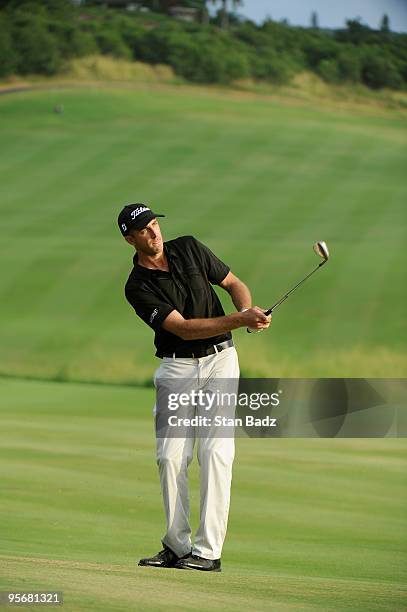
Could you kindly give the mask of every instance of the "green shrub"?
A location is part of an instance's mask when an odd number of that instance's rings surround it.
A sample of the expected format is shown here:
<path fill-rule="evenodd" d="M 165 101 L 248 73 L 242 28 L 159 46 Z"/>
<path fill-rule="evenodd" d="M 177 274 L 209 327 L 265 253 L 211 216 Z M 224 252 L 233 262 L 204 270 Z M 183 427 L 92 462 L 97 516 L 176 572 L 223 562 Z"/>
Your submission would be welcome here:
<path fill-rule="evenodd" d="M 171 63 L 170 54 L 177 54 L 179 48 L 188 47 L 190 37 L 188 35 L 177 22 L 163 24 L 156 28 L 145 31 L 144 34 L 134 41 L 136 52 L 142 60 L 152 64 L 163 63 Z"/>
<path fill-rule="evenodd" d="M 362 61 L 362 78 L 364 83 L 369 87 L 373 89 L 389 88 L 400 89 L 403 84 L 403 79 L 401 74 L 395 61 L 383 54 L 380 49 L 371 47 L 363 50 Z"/>
<path fill-rule="evenodd" d="M 250 65 L 247 55 L 237 50 L 227 54 L 225 58 L 226 63 L 226 67 L 227 79 L 232 81 L 246 78 L 251 76 Z"/>
<path fill-rule="evenodd" d="M 295 71 L 291 59 L 287 56 L 278 54 L 272 50 L 268 50 L 252 55 L 251 61 L 252 75 L 255 79 L 268 81 L 275 84 L 286 84 L 291 78 Z"/>
<path fill-rule="evenodd" d="M 17 70 L 18 62 L 18 57 L 13 45 L 12 33 L 11 26 L 8 19 L 4 16 L 0 15 L 0 77 L 4 77 L 13 73 Z"/>
<path fill-rule="evenodd" d="M 18 57 L 17 64 L 17 69 L 20 74 L 32 74 L 36 73 L 48 75 L 52 75 L 57 73 L 61 67 L 62 63 L 62 58 L 59 50 L 57 38 L 48 30 L 46 22 L 39 16 L 25 14 L 24 19 L 20 19 L 14 28 L 13 39 L 13 45 Z"/>
<path fill-rule="evenodd" d="M 361 81 L 361 62 L 359 54 L 354 48 L 348 48 L 340 51 L 338 55 L 337 62 L 338 71 L 340 80 L 356 83 Z"/>
<path fill-rule="evenodd" d="M 78 29 L 76 29 L 72 34 L 70 42 L 71 47 L 72 57 L 82 57 L 92 55 L 98 52 L 98 46 L 94 36 L 91 32 Z"/>
<path fill-rule="evenodd" d="M 113 29 L 109 29 L 108 27 L 104 27 L 96 31 L 95 38 L 97 45 L 102 54 L 110 55 L 114 57 L 130 59 L 132 55 L 131 51 L 124 41 L 119 32 Z"/>
<path fill-rule="evenodd" d="M 133 22 L 128 19 L 120 21 L 119 30 L 122 38 L 127 47 L 130 49 L 132 57 L 137 60 L 141 59 L 145 48 L 146 30 L 136 21 Z"/>
<path fill-rule="evenodd" d="M 303 37 L 302 47 L 307 67 L 318 72 L 320 72 L 319 66 L 323 60 L 329 60 L 336 59 L 340 50 L 340 45 L 332 39 L 327 37 L 322 32 L 312 31 L 304 34 Z"/>
<path fill-rule="evenodd" d="M 135 53 L 139 59 L 153 63 L 168 63 L 178 75 L 193 82 L 204 83 L 225 83 L 250 76 L 250 67 L 248 58 L 238 42 L 234 41 L 230 35 L 224 35 L 207 28 L 200 28 L 195 25 L 182 27 L 175 21 L 156 28 L 136 37 Z"/>
<path fill-rule="evenodd" d="M 318 66 L 318 73 L 326 82 L 333 83 L 338 83 L 340 80 L 340 73 L 338 63 L 336 59 L 322 59 Z"/>
<path fill-rule="evenodd" d="M 185 36 L 181 37 L 173 37 L 171 43 L 171 47 L 169 55 L 169 62 L 177 74 L 193 82 L 202 83 L 225 83 L 231 79 L 227 73 L 227 64 L 226 59 L 219 49 L 219 47 L 216 43 L 212 44 L 208 42 L 199 43 L 191 37 Z"/>

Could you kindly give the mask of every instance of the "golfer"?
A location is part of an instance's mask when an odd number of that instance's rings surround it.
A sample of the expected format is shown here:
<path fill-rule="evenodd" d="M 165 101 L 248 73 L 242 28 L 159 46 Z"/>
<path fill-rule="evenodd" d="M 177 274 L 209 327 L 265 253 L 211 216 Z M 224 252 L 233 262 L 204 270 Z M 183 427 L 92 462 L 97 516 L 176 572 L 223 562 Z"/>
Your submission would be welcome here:
<path fill-rule="evenodd" d="M 203 379 L 237 379 L 239 375 L 238 359 L 230 331 L 242 327 L 261 330 L 269 327 L 271 319 L 259 307 L 252 307 L 250 290 L 207 247 L 192 236 L 183 236 L 164 243 L 157 218 L 159 216 L 142 203 L 124 206 L 118 217 L 119 228 L 126 241 L 136 250 L 133 260 L 134 266 L 125 286 L 125 296 L 140 318 L 155 331 L 156 356 L 163 359 L 153 378 L 158 394 L 162 379 L 186 379 L 196 382 L 196 389 Z M 221 572 L 221 554 L 227 528 L 234 452 L 234 437 L 222 438 L 214 436 L 200 438 L 197 452 L 200 469 L 200 523 L 192 544 L 189 520 L 188 467 L 192 460 L 195 437 L 156 437 L 157 462 L 166 517 L 166 532 L 162 539 L 163 550 L 154 556 L 141 559 L 138 565 Z M 212 285 L 218 285 L 228 292 L 237 311 L 226 316 Z"/>

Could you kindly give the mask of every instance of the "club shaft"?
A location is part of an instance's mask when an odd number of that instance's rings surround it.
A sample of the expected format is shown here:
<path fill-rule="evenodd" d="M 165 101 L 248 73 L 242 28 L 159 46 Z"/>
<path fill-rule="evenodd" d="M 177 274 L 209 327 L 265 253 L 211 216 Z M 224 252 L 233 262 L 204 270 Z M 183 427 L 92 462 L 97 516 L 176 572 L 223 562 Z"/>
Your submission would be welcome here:
<path fill-rule="evenodd" d="M 287 299 L 289 295 L 293 292 L 302 284 L 313 274 L 323 265 L 325 264 L 327 260 L 325 260 L 319 264 L 316 268 L 298 283 L 279 300 L 271 307 L 265 312 L 265 315 L 269 315 L 281 304 Z"/>

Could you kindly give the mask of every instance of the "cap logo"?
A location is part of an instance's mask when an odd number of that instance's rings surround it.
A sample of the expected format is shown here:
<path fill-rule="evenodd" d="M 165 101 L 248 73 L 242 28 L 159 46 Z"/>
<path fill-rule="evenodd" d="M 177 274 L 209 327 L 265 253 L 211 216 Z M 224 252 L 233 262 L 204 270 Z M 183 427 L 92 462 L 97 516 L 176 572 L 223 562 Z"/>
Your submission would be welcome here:
<path fill-rule="evenodd" d="M 149 208 L 144 206 L 141 206 L 131 211 L 131 217 L 134 221 L 135 220 L 137 216 L 144 212 L 149 210 Z"/>
<path fill-rule="evenodd" d="M 123 231 L 127 231 L 127 227 L 125 223 L 123 223 L 122 222 L 121 227 Z"/>

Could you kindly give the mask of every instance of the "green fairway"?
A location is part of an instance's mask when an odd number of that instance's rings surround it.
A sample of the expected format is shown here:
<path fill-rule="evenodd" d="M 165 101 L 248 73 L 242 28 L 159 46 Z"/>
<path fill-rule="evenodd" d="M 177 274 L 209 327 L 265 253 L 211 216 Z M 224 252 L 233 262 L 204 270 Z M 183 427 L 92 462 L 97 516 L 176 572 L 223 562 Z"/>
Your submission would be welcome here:
<path fill-rule="evenodd" d="M 269 332 L 249 337 L 242 329 L 235 333 L 243 373 L 250 375 L 283 376 L 403 376 L 406 372 L 405 284 L 406 120 L 396 114 L 378 117 L 282 105 L 260 97 L 223 93 L 205 94 L 201 89 L 141 88 L 137 89 L 60 89 L 7 95 L 0 98 L 1 147 L 0 182 L 2 281 L 0 287 L 0 374 L 69 380 L 141 381 L 149 379 L 157 362 L 153 356 L 152 331 L 139 321 L 124 298 L 123 287 L 130 270 L 132 251 L 117 232 L 116 216 L 124 202 L 144 201 L 168 216 L 160 222 L 166 239 L 191 233 L 212 248 L 252 289 L 255 303 L 267 308 L 316 264 L 311 245 L 316 240 L 327 240 L 333 259 L 279 310 Z M 234 310 L 226 293 L 221 294 L 227 312 Z M 52 112 L 56 103 L 65 106 L 62 115 Z"/>
<path fill-rule="evenodd" d="M 1 470 L 0 541 L 0 589 L 63 590 L 66 611 L 189 610 L 244 610 L 397 611 L 406 609 L 406 444 L 403 439 L 325 440 L 271 440 L 237 439 L 229 528 L 223 555 L 223 571 L 220 575 L 136 567 L 138 558 L 158 551 L 164 527 L 154 443 L 152 415 L 153 391 L 117 387 L 33 382 L 2 382 L 1 386 L 0 439 Z M 199 499 L 197 458 L 190 467 L 192 526 L 196 530 Z"/>

